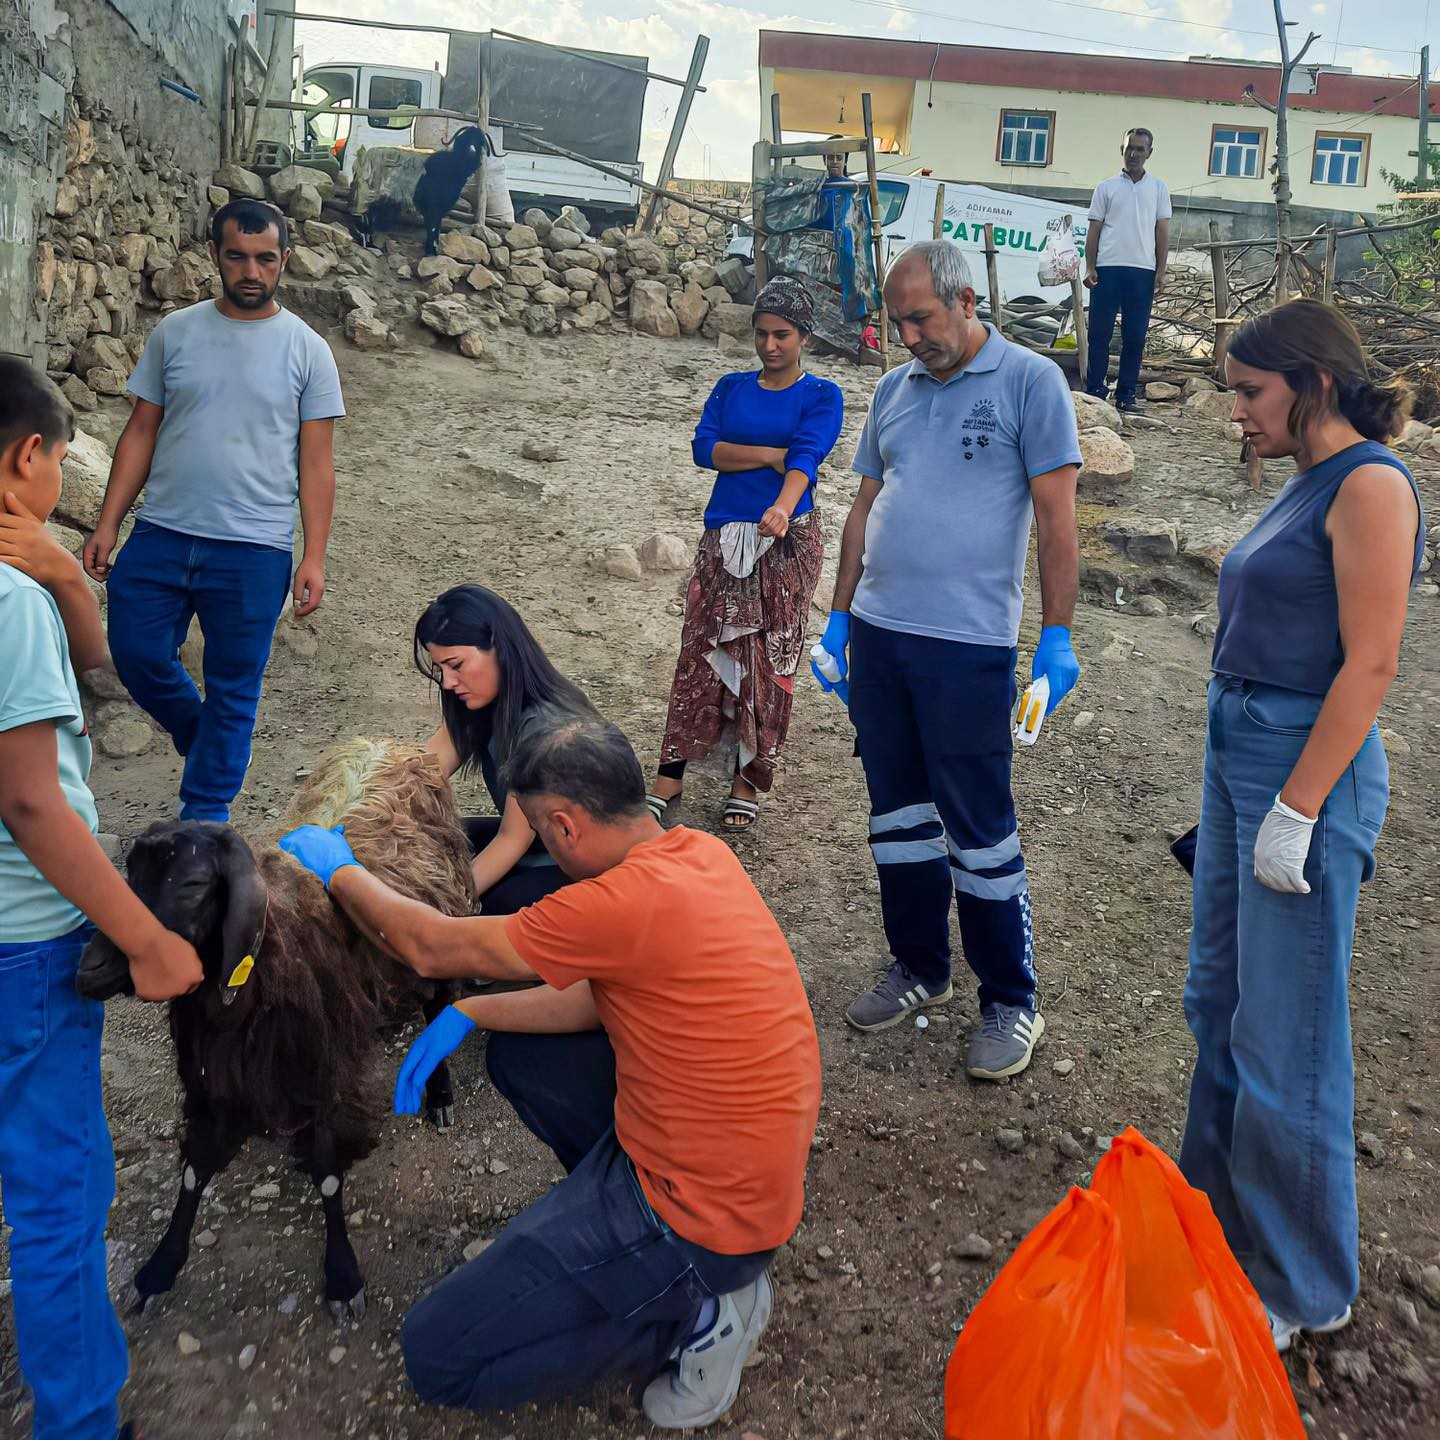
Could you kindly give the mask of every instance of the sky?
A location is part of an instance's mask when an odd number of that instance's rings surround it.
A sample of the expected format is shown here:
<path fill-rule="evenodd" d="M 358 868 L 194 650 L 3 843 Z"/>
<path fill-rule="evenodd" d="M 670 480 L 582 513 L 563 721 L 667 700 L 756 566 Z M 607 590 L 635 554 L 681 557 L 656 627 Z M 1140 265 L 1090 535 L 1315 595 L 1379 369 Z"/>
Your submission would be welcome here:
<path fill-rule="evenodd" d="M 749 180 L 751 146 L 760 133 L 758 33 L 762 28 L 868 35 L 913 40 L 1176 59 L 1202 54 L 1252 60 L 1278 60 L 1272 0 L 1012 0 L 1002 7 L 993 0 L 779 0 L 776 10 L 704 0 L 500 0 L 306 0 L 305 11 L 342 13 L 353 18 L 507 30 L 541 40 L 648 56 L 651 71 L 684 78 L 697 33 L 710 37 L 703 95 L 697 95 L 675 169 L 681 177 Z M 1440 0 L 1284 0 L 1294 50 L 1312 30 L 1320 36 L 1305 58 L 1366 73 L 1415 75 L 1420 44 L 1435 42 L 1432 74 L 1440 68 Z M 297 43 L 303 45 L 306 65 L 338 60 L 373 59 L 426 67 L 445 62 L 445 37 L 297 21 Z M 654 177 L 670 128 L 680 88 L 652 82 L 647 95 L 642 152 L 647 176 Z"/>

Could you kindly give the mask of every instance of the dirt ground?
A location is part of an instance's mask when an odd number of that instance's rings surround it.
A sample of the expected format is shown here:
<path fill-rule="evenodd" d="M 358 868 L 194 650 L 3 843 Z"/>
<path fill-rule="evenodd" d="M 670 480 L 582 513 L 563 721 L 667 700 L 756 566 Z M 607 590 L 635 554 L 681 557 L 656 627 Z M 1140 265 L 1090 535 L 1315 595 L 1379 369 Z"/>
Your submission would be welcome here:
<path fill-rule="evenodd" d="M 944 1365 L 963 1319 L 1027 1230 L 1088 1173 L 1105 1139 L 1131 1123 L 1172 1152 L 1177 1145 L 1193 1048 L 1180 1010 L 1189 920 L 1188 879 L 1166 853 L 1169 835 L 1197 818 L 1209 645 L 1191 618 L 1214 609 L 1214 574 L 1190 559 L 1134 571 L 1100 536 L 1116 513 L 1166 516 L 1191 535 L 1238 536 L 1284 478 L 1277 465 L 1252 497 L 1218 425 L 1155 406 L 1164 424 L 1136 432 L 1137 480 L 1105 505 L 1082 505 L 1088 573 L 1075 639 L 1086 670 L 1078 690 L 1016 766 L 1016 788 L 1031 880 L 1047 1036 L 1028 1074 L 998 1087 L 968 1083 L 958 1056 L 977 1009 L 970 985 L 922 1032 L 909 1025 L 867 1038 L 847 1029 L 842 1010 L 884 963 L 864 787 L 843 708 L 806 682 L 799 695 L 784 769 L 740 855 L 788 935 L 811 997 L 823 1051 L 825 1094 L 802 1227 L 776 1263 L 778 1312 L 719 1440 L 751 1432 L 770 1440 L 939 1437 Z M 333 334 L 351 414 L 338 430 L 340 493 L 325 605 L 299 635 L 287 620 L 276 646 L 238 825 L 252 835 L 273 829 L 303 769 L 334 739 L 359 733 L 421 737 L 437 724 L 437 703 L 409 662 L 416 615 L 445 586 L 479 580 L 513 600 L 557 661 L 654 763 L 679 627 L 679 574 L 616 580 L 589 561 L 596 549 L 662 531 L 695 540 L 708 487 L 687 449 L 698 406 L 727 361 L 707 343 L 614 335 L 497 343 L 498 364 L 475 364 L 413 336 L 413 350 L 360 355 Z M 487 1086 L 477 1044 L 457 1061 L 457 1126 L 445 1136 L 400 1119 L 346 1187 L 371 1309 L 361 1325 L 336 1330 L 320 1299 L 321 1217 L 307 1181 L 258 1142 L 215 1184 L 196 1227 L 209 1231 L 171 1296 L 146 1319 L 126 1318 L 134 1363 L 128 1404 L 156 1440 L 355 1436 L 368 1440 L 635 1440 L 653 1433 L 629 1394 L 480 1420 L 421 1407 L 408 1392 L 395 1339 L 399 1318 L 420 1293 L 556 1179 L 560 1171 Z M 1358 1130 L 1375 1138 L 1360 1166 L 1364 1281 L 1354 1326 L 1340 1338 L 1299 1346 L 1288 1364 L 1311 1433 L 1330 1440 L 1439 1436 L 1440 1314 L 1418 1293 L 1420 1267 L 1440 1263 L 1440 981 L 1436 944 L 1436 770 L 1440 747 L 1440 597 L 1413 599 L 1403 672 L 1381 718 L 1391 735 L 1393 797 L 1376 879 L 1361 904 L 1353 981 Z M 163 1014 L 125 1000 L 111 1005 L 106 1074 L 119 1177 L 111 1228 L 116 1295 L 159 1237 L 175 1195 L 177 1089 Z M 102 826 L 128 840 L 172 808 L 179 761 L 157 753 L 95 765 Z M 820 489 L 833 561 L 850 485 L 846 466 L 876 372 L 820 362 L 847 392 L 848 427 Z M 9 1324 L 0 1331 L 0 1432 L 25 1433 Z M 723 782 L 692 776 L 682 823 L 717 829 Z M 1167 601 L 1169 615 L 1143 618 L 1128 602 L 1145 590 Z M 525 439 L 558 443 L 557 463 L 521 460 Z M 975 1233 L 994 1249 L 980 1262 L 955 1253 Z M 998 1129 L 1024 1133 L 1018 1154 L 999 1148 Z M 1433 471 L 1423 478 L 1431 516 L 1440 506 Z"/>

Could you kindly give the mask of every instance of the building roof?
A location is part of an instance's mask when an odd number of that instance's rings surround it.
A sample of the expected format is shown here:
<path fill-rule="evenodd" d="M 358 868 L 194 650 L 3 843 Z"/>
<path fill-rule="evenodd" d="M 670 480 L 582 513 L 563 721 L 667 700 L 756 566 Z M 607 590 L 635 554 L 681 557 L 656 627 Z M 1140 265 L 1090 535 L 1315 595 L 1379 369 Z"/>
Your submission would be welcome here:
<path fill-rule="evenodd" d="M 1272 104 L 1278 99 L 1279 66 L 1244 62 L 1161 60 L 1109 55 L 1050 52 L 774 30 L 760 30 L 759 65 L 781 70 L 824 72 L 1003 87 L 1231 103 L 1241 103 L 1246 85 Z M 1412 116 L 1418 112 L 1417 78 L 1338 73 L 1320 68 L 1313 93 L 1291 93 L 1288 104 L 1295 109 Z M 1440 84 L 1431 86 L 1431 110 L 1440 109 Z"/>

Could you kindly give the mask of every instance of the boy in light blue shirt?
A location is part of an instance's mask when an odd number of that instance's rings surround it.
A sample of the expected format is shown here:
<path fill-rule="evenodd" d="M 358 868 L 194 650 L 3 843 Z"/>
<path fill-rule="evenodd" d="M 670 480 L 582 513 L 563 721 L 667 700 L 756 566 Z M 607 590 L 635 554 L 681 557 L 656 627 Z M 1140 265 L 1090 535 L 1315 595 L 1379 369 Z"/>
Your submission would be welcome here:
<path fill-rule="evenodd" d="M 118 1395 L 127 1373 L 125 1340 L 109 1300 L 104 1230 L 114 1190 L 114 1162 L 101 1093 L 100 1052 L 103 1007 L 76 995 L 74 979 L 84 945 L 97 926 L 129 955 L 136 994 L 157 1001 L 186 993 L 202 979 L 199 958 L 188 942 L 165 929 L 130 890 L 98 845 L 96 808 L 87 781 L 92 753 L 74 675 L 106 659 L 99 609 L 78 563 L 43 526 L 61 493 L 61 467 L 74 426 L 70 406 L 51 381 L 18 360 L 0 356 L 0 1183 L 10 1238 L 10 1272 L 21 1370 L 34 1395 L 34 1440 L 126 1440 L 135 1432 L 119 1424 Z"/>

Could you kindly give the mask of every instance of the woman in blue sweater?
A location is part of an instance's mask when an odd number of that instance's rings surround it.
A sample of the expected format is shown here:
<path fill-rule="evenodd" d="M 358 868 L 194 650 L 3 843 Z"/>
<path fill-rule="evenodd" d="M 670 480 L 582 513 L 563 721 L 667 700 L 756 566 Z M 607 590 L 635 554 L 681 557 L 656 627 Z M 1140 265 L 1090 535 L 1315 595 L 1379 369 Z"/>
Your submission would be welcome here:
<path fill-rule="evenodd" d="M 1388 805 L 1388 771 L 1376 715 L 1397 669 L 1409 593 L 1423 553 L 1423 528 L 1416 482 L 1383 442 L 1402 428 L 1410 399 L 1403 381 L 1372 382 L 1358 335 L 1339 310 L 1301 299 L 1246 322 L 1234 336 L 1225 367 L 1235 398 L 1234 416 L 1261 457 L 1294 457 L 1296 472 L 1222 565 L 1193 895 L 1194 913 L 1184 1010 L 1198 1047 L 1180 1163 L 1187 1180 L 1208 1194 L 1229 1243 L 1270 1313 L 1276 1346 L 1284 1352 L 1298 1331 L 1327 1332 L 1346 1325 L 1359 1282 L 1348 977 L 1360 884 L 1375 873 L 1375 847 Z"/>
<path fill-rule="evenodd" d="M 725 829 L 745 829 L 758 819 L 758 794 L 769 790 L 789 722 L 795 674 L 802 658 L 810 604 L 819 576 L 823 552 L 822 529 L 813 504 L 817 470 L 838 439 L 843 417 L 843 397 L 837 385 L 804 372 L 800 358 L 813 327 L 813 300 L 799 280 L 780 276 L 762 288 L 754 306 L 754 336 L 761 369 L 722 376 L 706 403 L 692 443 L 695 465 L 717 472 L 686 600 L 680 654 L 673 683 L 659 772 L 648 801 L 660 821 L 681 792 L 685 765 L 723 744 L 737 746 L 731 792 L 721 819 Z"/>

